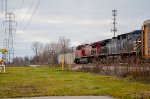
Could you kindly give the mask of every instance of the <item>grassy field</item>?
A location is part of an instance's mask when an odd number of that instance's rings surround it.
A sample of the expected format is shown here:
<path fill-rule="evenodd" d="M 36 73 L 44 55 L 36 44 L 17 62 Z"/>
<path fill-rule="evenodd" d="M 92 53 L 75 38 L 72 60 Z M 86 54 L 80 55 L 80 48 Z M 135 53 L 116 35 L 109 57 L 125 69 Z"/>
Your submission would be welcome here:
<path fill-rule="evenodd" d="M 111 96 L 116 98 L 127 99 L 133 98 L 133 99 L 142 97 L 146 98 L 150 98 L 150 85 L 142 84 L 143 83 L 130 82 L 126 80 L 122 80 L 114 77 L 108 76 L 101 76 L 95 75 L 88 73 L 74 72 L 62 71 L 58 68 L 50 67 L 7 67 L 6 70 L 7 74 L 0 74 L 0 98 L 13 97 L 21 97 L 42 96 L 64 96 L 85 95 L 98 95 Z"/>

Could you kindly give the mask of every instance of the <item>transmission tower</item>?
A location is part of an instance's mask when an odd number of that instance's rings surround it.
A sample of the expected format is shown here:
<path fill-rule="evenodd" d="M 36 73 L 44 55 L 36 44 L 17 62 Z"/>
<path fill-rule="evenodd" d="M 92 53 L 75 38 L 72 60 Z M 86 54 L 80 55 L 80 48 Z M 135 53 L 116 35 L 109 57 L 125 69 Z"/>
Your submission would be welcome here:
<path fill-rule="evenodd" d="M 14 25 L 15 27 L 17 25 L 16 21 L 13 20 L 15 20 L 15 16 L 14 13 L 6 13 L 5 16 L 5 22 L 4 20 L 5 26 L 5 34 L 4 45 L 4 49 L 5 47 L 8 51 L 7 56 L 6 54 L 7 59 L 6 57 L 8 63 L 12 63 L 11 62 L 14 56 L 14 34 L 16 33 L 16 29 L 14 29 Z"/>
<path fill-rule="evenodd" d="M 117 10 L 112 10 L 113 22 L 113 29 L 112 27 L 111 32 L 115 33 L 114 34 L 114 38 L 115 36 L 115 35 L 117 31 L 116 24 L 117 24 L 116 20 L 118 20 L 116 18 L 117 14 Z"/>

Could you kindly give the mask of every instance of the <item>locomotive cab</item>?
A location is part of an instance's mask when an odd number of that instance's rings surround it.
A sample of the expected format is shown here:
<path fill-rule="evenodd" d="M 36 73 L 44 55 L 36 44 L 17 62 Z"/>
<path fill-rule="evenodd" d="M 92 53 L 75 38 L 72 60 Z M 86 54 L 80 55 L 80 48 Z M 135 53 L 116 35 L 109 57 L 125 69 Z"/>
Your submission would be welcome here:
<path fill-rule="evenodd" d="M 91 51 L 92 47 L 88 44 L 83 44 L 85 45 L 80 45 L 76 47 L 75 55 L 75 59 L 74 62 L 78 64 L 81 63 L 88 63 L 89 59 L 91 55 Z"/>

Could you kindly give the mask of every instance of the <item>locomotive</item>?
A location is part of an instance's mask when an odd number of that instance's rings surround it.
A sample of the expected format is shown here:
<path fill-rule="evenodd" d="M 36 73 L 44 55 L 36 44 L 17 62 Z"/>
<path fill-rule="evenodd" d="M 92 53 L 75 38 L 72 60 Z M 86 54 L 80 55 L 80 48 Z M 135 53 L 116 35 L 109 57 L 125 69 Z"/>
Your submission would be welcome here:
<path fill-rule="evenodd" d="M 75 60 L 73 61 L 77 64 L 84 63 L 91 63 L 95 61 L 98 61 L 102 63 L 114 63 L 125 62 L 127 61 L 135 63 L 135 62 L 139 62 L 139 60 L 149 60 L 150 58 L 150 19 L 145 21 L 144 22 L 141 30 L 137 30 L 122 34 L 112 38 L 113 39 L 107 39 L 95 42 L 88 44 L 83 44 L 76 47 L 75 56 Z"/>

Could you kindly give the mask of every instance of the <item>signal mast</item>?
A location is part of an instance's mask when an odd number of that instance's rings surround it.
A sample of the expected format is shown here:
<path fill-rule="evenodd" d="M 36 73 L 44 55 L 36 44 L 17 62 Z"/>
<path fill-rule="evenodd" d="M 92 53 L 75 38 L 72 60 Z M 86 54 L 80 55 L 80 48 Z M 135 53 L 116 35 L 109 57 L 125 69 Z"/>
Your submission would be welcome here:
<path fill-rule="evenodd" d="M 112 10 L 113 22 L 113 29 L 112 27 L 111 32 L 115 33 L 114 34 L 114 38 L 115 36 L 115 35 L 117 31 L 116 24 L 117 24 L 116 20 L 118 20 L 116 18 L 117 14 L 117 10 Z"/>

